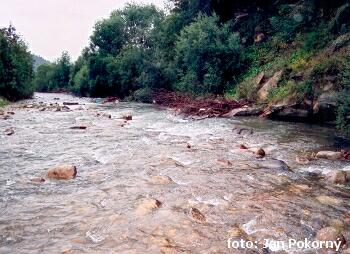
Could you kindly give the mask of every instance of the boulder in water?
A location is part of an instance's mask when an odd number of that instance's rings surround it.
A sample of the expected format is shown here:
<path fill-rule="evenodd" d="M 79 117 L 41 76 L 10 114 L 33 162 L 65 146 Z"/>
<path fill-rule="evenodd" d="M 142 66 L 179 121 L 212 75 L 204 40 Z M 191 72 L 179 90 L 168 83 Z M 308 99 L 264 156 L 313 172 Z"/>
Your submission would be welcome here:
<path fill-rule="evenodd" d="M 4 134 L 8 136 L 10 136 L 14 134 L 15 133 L 13 129 L 14 128 L 7 128 L 6 130 L 5 128 Z"/>
<path fill-rule="evenodd" d="M 170 177 L 166 176 L 153 176 L 150 180 L 151 183 L 153 184 L 164 185 L 174 183 L 172 179 Z"/>
<path fill-rule="evenodd" d="M 259 158 L 261 158 L 265 157 L 266 153 L 265 152 L 262 148 L 258 148 L 260 149 L 257 149 L 256 154 Z"/>
<path fill-rule="evenodd" d="M 122 119 L 129 121 L 132 120 L 132 115 L 129 113 L 125 113 L 127 114 L 123 114 Z"/>
<path fill-rule="evenodd" d="M 79 105 L 79 103 L 77 102 L 63 102 L 63 105 Z"/>
<path fill-rule="evenodd" d="M 136 213 L 139 215 L 145 215 L 161 207 L 163 203 L 158 200 L 154 199 L 144 199 L 138 206 L 136 210 Z"/>
<path fill-rule="evenodd" d="M 296 162 L 299 164 L 304 165 L 308 165 L 310 163 L 310 159 L 305 156 L 296 156 Z"/>
<path fill-rule="evenodd" d="M 243 150 L 247 150 L 248 148 L 246 145 L 242 144 L 241 145 L 240 143 L 239 148 Z"/>
<path fill-rule="evenodd" d="M 31 182 L 38 183 L 42 183 L 46 181 L 45 178 L 41 177 L 38 177 L 31 179 Z"/>
<path fill-rule="evenodd" d="M 60 166 L 59 166 L 49 169 L 46 175 L 46 176 L 48 179 L 59 180 L 69 180 L 75 178 L 77 174 L 77 171 L 76 166 L 72 165 L 62 165 Z"/>
<path fill-rule="evenodd" d="M 331 160 L 337 160 L 342 158 L 342 154 L 341 152 L 329 151 L 319 151 L 316 155 L 317 158 L 321 158 Z"/>
<path fill-rule="evenodd" d="M 326 180 L 331 183 L 336 184 L 343 184 L 347 183 L 347 173 L 344 171 L 336 170 L 334 170 L 332 171 L 326 175 Z"/>

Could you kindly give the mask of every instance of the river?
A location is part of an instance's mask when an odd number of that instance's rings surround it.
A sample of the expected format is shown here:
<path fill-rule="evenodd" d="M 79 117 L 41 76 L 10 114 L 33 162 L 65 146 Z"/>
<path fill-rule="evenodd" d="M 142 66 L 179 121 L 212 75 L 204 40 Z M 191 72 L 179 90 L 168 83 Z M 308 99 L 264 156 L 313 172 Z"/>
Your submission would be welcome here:
<path fill-rule="evenodd" d="M 345 186 L 336 186 L 319 179 L 318 175 L 337 169 L 350 170 L 350 163 L 342 161 L 314 160 L 307 165 L 296 164 L 295 156 L 305 152 L 349 147 L 349 141 L 337 135 L 330 128 L 303 124 L 276 122 L 254 118 L 214 118 L 197 121 L 186 119 L 167 110 L 150 105 L 133 103 L 102 104 L 90 99 L 61 94 L 46 94 L 36 93 L 34 99 L 11 106 L 15 114 L 9 119 L 0 121 L 0 253 L 270 253 L 260 249 L 263 240 L 313 239 L 318 230 L 324 227 L 337 225 L 342 228 L 343 234 L 350 242 L 350 189 Z M 42 183 L 33 182 L 33 178 L 43 176 L 48 169 L 54 166 L 67 163 L 76 165 L 79 173 L 75 179 L 68 181 L 46 181 Z M 260 243 L 257 250 L 233 250 L 227 248 L 227 240 L 232 237 L 248 239 Z M 32 106 L 25 108 L 20 105 L 40 105 L 51 103 L 79 102 L 68 111 L 41 110 Z M 242 143 L 250 148 L 261 147 L 266 151 L 266 158 L 257 158 L 252 152 L 239 148 Z M 140 213 L 140 207 L 150 200 L 158 200 L 161 204 L 155 209 Z M 291 171 L 272 166 L 274 159 L 282 160 L 288 164 Z M 3 130 L 12 126 L 15 133 L 10 136 L 3 135 Z M 131 113 L 133 120 L 125 122 L 121 118 L 124 113 Z M 87 126 L 86 130 L 70 130 L 70 126 Z M 110 113 L 111 119 L 102 115 Z M 297 250 L 286 250 L 291 254 Z"/>

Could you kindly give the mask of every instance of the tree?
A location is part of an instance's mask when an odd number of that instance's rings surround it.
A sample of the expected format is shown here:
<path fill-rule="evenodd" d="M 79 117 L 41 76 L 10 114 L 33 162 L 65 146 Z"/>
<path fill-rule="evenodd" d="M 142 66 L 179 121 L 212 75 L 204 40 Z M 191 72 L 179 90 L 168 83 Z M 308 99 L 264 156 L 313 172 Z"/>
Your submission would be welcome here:
<path fill-rule="evenodd" d="M 30 97 L 34 90 L 32 86 L 33 70 L 33 59 L 26 45 L 20 37 L 16 33 L 16 29 L 11 26 L 8 28 L 1 28 L 0 31 L 0 96 L 12 101 Z"/>
<path fill-rule="evenodd" d="M 235 73 L 239 70 L 240 64 L 240 40 L 238 35 L 230 32 L 228 25 L 220 25 L 218 16 L 211 16 L 201 15 L 192 23 L 183 29 L 176 43 L 176 61 L 178 68 L 179 80 L 174 87 L 177 89 L 197 93 L 213 93 L 218 94 L 223 92 L 225 88 L 225 84 L 230 81 Z"/>
<path fill-rule="evenodd" d="M 54 63 L 50 64 L 50 63 L 39 66 L 35 74 L 35 77 L 33 82 L 34 86 L 38 91 L 47 92 L 52 92 L 65 91 L 69 90 L 71 66 L 69 53 L 63 52 L 60 58 Z"/>
<path fill-rule="evenodd" d="M 34 80 L 33 81 L 34 86 L 36 90 L 37 91 L 44 92 L 48 92 L 51 85 L 51 82 L 53 82 L 53 76 L 54 66 L 51 64 L 45 64 L 38 66 L 36 71 Z"/>
<path fill-rule="evenodd" d="M 123 97 L 128 96 L 136 90 L 146 86 L 155 86 L 162 83 L 155 80 L 159 77 L 158 70 L 152 60 L 156 60 L 153 56 L 156 43 L 155 38 L 155 31 L 163 19 L 164 13 L 160 11 L 153 5 L 141 5 L 129 4 L 123 9 L 112 12 L 109 18 L 99 21 L 96 25 L 91 40 L 90 49 L 84 51 L 83 56 L 79 58 L 72 71 L 72 75 L 71 84 L 75 92 L 81 93 L 82 91 L 92 96 L 118 96 Z M 80 90 L 79 86 L 85 87 Z"/>

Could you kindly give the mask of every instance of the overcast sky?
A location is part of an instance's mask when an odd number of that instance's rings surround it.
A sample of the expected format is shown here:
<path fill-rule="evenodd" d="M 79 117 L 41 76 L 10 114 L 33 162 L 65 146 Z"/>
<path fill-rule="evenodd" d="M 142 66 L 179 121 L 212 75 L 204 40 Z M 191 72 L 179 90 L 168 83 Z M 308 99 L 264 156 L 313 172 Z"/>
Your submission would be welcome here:
<path fill-rule="evenodd" d="M 89 37 L 92 33 L 92 29 L 96 21 L 109 15 L 112 10 L 120 8 L 131 0 L 0 0 L 0 27 L 8 26 L 11 22 L 16 28 L 18 33 L 22 35 L 27 43 L 32 52 L 49 60 L 53 60 L 59 57 L 61 52 L 65 50 L 69 52 L 73 59 L 77 58 L 83 48 L 88 45 Z M 164 0 L 134 0 L 135 3 L 153 3 L 159 7 L 164 8 Z"/>

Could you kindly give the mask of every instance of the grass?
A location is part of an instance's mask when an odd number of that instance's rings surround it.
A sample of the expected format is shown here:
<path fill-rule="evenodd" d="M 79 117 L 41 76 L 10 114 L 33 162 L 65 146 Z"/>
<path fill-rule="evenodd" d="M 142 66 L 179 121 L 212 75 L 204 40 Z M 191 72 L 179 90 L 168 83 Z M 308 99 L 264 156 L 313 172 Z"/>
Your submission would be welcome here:
<path fill-rule="evenodd" d="M 9 103 L 7 100 L 0 98 L 0 108 L 7 106 Z"/>

